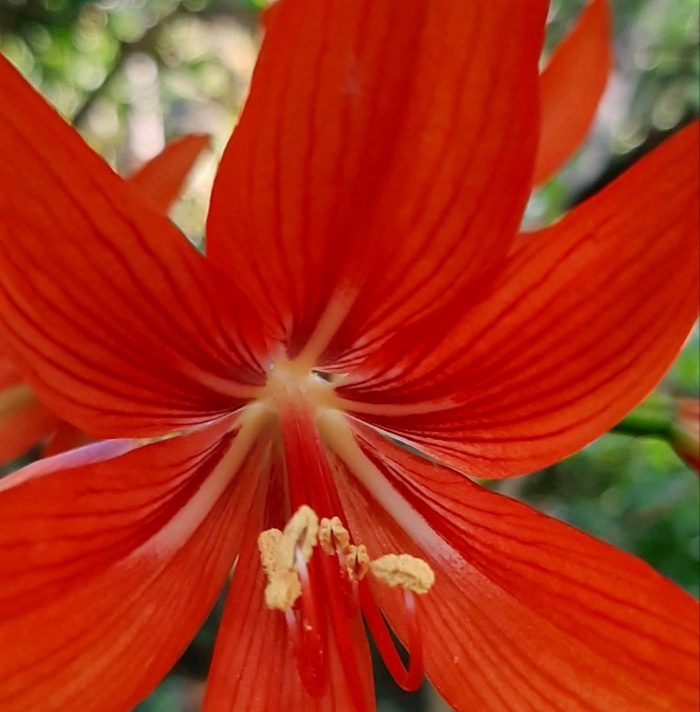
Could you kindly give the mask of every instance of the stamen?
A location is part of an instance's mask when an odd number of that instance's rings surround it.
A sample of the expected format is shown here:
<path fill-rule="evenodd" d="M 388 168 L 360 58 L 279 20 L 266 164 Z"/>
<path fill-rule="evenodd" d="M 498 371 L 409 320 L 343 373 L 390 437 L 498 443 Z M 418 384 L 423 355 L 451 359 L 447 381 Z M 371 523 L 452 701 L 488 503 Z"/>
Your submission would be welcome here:
<path fill-rule="evenodd" d="M 355 545 L 350 543 L 350 535 L 348 531 L 343 525 L 339 517 L 335 516 L 331 519 L 322 518 L 319 527 L 319 543 L 324 551 L 328 554 L 337 554 L 342 557 L 347 567 L 348 575 L 355 580 L 359 580 L 363 578 L 369 567 L 370 560 L 365 545 Z"/>
<path fill-rule="evenodd" d="M 284 565 L 281 561 L 280 553 L 283 547 L 284 534 L 279 529 L 271 529 L 262 532 L 259 536 L 258 543 L 262 564 L 268 580 L 264 593 L 266 606 L 271 609 L 283 611 L 291 608 L 302 593 L 301 583 L 297 572 L 294 568 Z"/>
<path fill-rule="evenodd" d="M 346 675 L 355 710 L 361 712 L 366 709 L 349 622 L 361 610 L 387 668 L 400 686 L 409 692 L 419 688 L 423 675 L 422 645 L 414 594 L 426 594 L 436 580 L 433 571 L 425 561 L 407 554 L 388 554 L 370 561 L 365 545 L 352 545 L 350 535 L 339 517 L 319 519 L 310 507 L 302 505 L 282 530 L 272 529 L 262 532 L 258 540 L 262 565 L 268 579 L 265 591 L 265 601 L 268 608 L 284 611 L 300 677 L 307 692 L 316 699 L 323 695 L 328 681 L 326 654 L 326 631 L 320 616 L 317 597 L 318 591 L 314 591 L 313 580 L 324 585 L 327 611 L 330 616 L 341 662 Z M 370 569 L 376 579 L 388 585 L 403 587 L 409 665 L 407 670 L 399 655 L 365 576 Z M 314 548 L 318 545 L 327 556 L 312 559 Z"/>
<path fill-rule="evenodd" d="M 347 557 L 347 564 L 348 568 L 352 573 L 353 577 L 358 581 L 363 579 L 370 567 L 370 560 L 365 544 L 361 544 L 354 547 Z"/>
<path fill-rule="evenodd" d="M 296 548 L 300 550 L 306 563 L 310 560 L 313 550 L 318 542 L 319 521 L 315 512 L 308 506 L 302 505 L 294 514 L 285 527 L 284 532 L 283 555 L 289 556 L 293 562 L 296 552 Z"/>
<path fill-rule="evenodd" d="M 407 554 L 388 554 L 370 562 L 370 566 L 375 577 L 390 586 L 401 586 L 404 590 L 404 606 L 406 614 L 409 661 L 408 671 L 399 656 L 382 615 L 367 583 L 363 581 L 360 586 L 360 599 L 364 616 L 382 658 L 398 685 L 407 691 L 416 691 L 420 686 L 423 675 L 422 643 L 416 610 L 414 593 L 423 594 L 428 592 L 435 580 L 434 572 L 425 561 Z"/>
<path fill-rule="evenodd" d="M 372 561 L 370 565 L 375 576 L 390 586 L 400 586 L 405 589 L 421 594 L 427 593 L 434 583 L 435 579 L 434 573 L 428 564 L 423 560 L 408 554 L 388 554 Z"/>
<path fill-rule="evenodd" d="M 331 625 L 335 633 L 335 640 L 341 665 L 342 666 L 353 705 L 354 712 L 370 712 L 363 692 L 364 684 L 358 666 L 355 646 L 348 616 L 343 614 L 343 602 L 341 573 L 342 567 L 334 566 L 331 557 L 321 557 L 321 565 L 327 587 L 325 592 L 328 594 L 327 609 L 331 619 Z"/>
<path fill-rule="evenodd" d="M 407 692 L 414 692 L 420 687 L 424 673 L 423 668 L 422 642 L 415 605 L 415 598 L 413 592 L 409 589 L 404 589 L 404 604 L 407 626 L 407 649 L 409 656 L 409 666 L 407 670 L 397 651 L 381 612 L 373 596 L 368 583 L 364 579 L 359 586 L 359 592 L 363 615 L 378 650 L 388 670 L 398 685 Z"/>
<path fill-rule="evenodd" d="M 349 533 L 342 523 L 339 517 L 335 516 L 331 518 L 321 518 L 318 536 L 320 545 L 327 554 L 333 554 L 338 547 L 344 554 L 348 549 L 350 545 L 350 538 Z"/>
<path fill-rule="evenodd" d="M 360 608 L 357 587 L 357 581 L 364 576 L 369 566 L 369 558 L 364 545 L 356 546 L 350 543 L 350 536 L 348 530 L 343 526 L 339 517 L 335 516 L 331 519 L 325 518 L 321 519 L 319 530 L 319 543 L 326 554 L 337 556 L 346 613 L 348 617 L 353 618 L 358 614 Z"/>
<path fill-rule="evenodd" d="M 296 553 L 296 564 L 302 589 L 300 613 L 300 623 L 299 617 L 295 615 L 295 626 L 298 631 L 296 635 L 297 643 L 294 647 L 294 652 L 300 677 L 305 688 L 311 697 L 321 697 L 325 691 L 327 683 L 325 652 L 316 597 L 313 591 L 308 568 L 301 549 L 297 548 Z M 287 621 L 289 627 L 289 617 Z"/>
<path fill-rule="evenodd" d="M 411 590 L 404 589 L 404 603 L 408 628 L 408 647 L 410 656 L 409 667 L 406 680 L 404 682 L 406 691 L 411 691 L 416 690 L 420 687 L 424 673 L 423 668 L 423 649 L 417 612 L 416 613 L 415 596 Z"/>
<path fill-rule="evenodd" d="M 284 612 L 300 677 L 305 688 L 312 697 L 322 697 L 327 681 L 324 646 L 319 621 L 318 607 L 307 565 L 318 542 L 318 517 L 309 506 L 301 506 L 285 526 L 284 532 L 277 529 L 270 529 L 262 532 L 258 539 L 261 562 L 268 580 L 264 594 L 267 607 Z M 301 604 L 297 611 L 293 607 L 299 598 Z"/>
<path fill-rule="evenodd" d="M 298 551 L 305 563 L 309 561 L 318 539 L 318 518 L 313 510 L 307 506 L 302 506 L 293 516 L 285 527 L 284 532 L 274 529 L 266 530 L 259 535 L 258 542 L 262 564 L 268 579 L 268 583 L 265 589 L 265 602 L 269 608 L 283 611 L 292 607 L 297 599 L 302 593 L 302 584 L 299 577 L 298 564 Z"/>

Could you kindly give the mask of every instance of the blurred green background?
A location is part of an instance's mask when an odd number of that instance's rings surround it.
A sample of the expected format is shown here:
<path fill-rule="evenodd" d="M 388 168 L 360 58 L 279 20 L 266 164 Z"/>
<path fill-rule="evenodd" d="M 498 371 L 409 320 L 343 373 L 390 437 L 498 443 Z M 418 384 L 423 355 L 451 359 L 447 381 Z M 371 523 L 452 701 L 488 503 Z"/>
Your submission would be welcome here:
<path fill-rule="evenodd" d="M 215 166 L 244 100 L 261 35 L 258 20 L 262 0 L 103 0 L 0 0 L 0 48 L 114 168 L 126 174 L 159 152 L 167 140 L 186 132 L 210 133 L 214 150 L 197 164 L 172 217 L 195 243 L 201 242 L 207 203 Z M 616 66 L 587 144 L 560 174 L 531 198 L 524 223 L 529 226 L 546 224 L 597 190 L 684 123 L 697 116 L 700 105 L 699 0 L 613 0 Z M 544 512 L 567 521 L 642 558 L 696 596 L 700 591 L 699 480 L 663 440 L 610 433 L 569 459 L 542 472 L 492 485 L 507 495 L 523 499 Z M 193 712 L 199 708 L 220 609 L 220 603 L 171 675 L 139 708 L 137 712 Z M 659 391 L 668 395 L 700 395 L 700 340 L 697 327 Z M 437 695 L 425 685 L 419 694 L 408 696 L 396 689 L 378 664 L 376 676 L 380 712 L 445 710 Z M 546 53 L 566 34 L 584 4 L 581 0 L 552 0 Z"/>

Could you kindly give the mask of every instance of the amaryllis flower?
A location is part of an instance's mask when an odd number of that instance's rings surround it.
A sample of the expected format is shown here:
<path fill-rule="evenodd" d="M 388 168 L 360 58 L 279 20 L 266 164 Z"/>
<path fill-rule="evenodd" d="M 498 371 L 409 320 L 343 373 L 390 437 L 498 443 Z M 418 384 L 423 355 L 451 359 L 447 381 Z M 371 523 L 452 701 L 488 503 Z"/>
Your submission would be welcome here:
<path fill-rule="evenodd" d="M 505 477 L 547 466 L 609 429 L 661 379 L 690 329 L 698 310 L 698 125 L 686 128 L 556 225 L 515 242 L 532 181 L 539 136 L 538 64 L 548 3 L 359 0 L 282 0 L 270 22 L 246 106 L 218 170 L 208 219 L 205 257 L 102 163 L 5 62 L 0 63 L 0 311 L 10 352 L 37 393 L 56 413 L 102 441 L 34 464 L 0 481 L 0 708 L 6 711 L 127 711 L 150 691 L 178 657 L 231 576 L 204 704 L 206 712 L 304 710 L 359 712 L 375 709 L 364 619 L 397 681 L 410 690 L 424 672 L 456 710 L 695 711 L 698 701 L 698 607 L 692 598 L 641 562 L 517 502 L 478 487 L 468 476 Z M 393 648 L 382 614 L 410 651 L 407 670 Z"/>
<path fill-rule="evenodd" d="M 3 351 L 0 344 L 0 464 L 7 463 L 35 445 L 50 440 L 46 448 L 46 454 L 53 454 L 85 443 L 90 439 L 81 431 L 54 415 L 39 399 L 17 370 L 9 355 Z M 167 212 L 179 193 L 182 183 L 194 162 L 208 143 L 207 136 L 194 134 L 182 137 L 169 143 L 163 151 L 133 174 L 128 180 L 141 191 L 143 197 L 158 211 Z"/>

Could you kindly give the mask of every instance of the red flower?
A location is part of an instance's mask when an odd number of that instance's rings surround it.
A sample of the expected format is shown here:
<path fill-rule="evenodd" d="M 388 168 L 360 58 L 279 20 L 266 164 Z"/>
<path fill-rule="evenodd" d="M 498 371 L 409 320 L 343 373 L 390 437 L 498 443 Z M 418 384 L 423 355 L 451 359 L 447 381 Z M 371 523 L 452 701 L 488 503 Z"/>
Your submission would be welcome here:
<path fill-rule="evenodd" d="M 49 440 L 45 454 L 53 454 L 87 443 L 90 438 L 86 434 L 60 419 L 44 406 L 16 369 L 10 356 L 0 348 L 0 465 L 9 462 L 35 445 Z M 155 158 L 143 166 L 129 179 L 156 210 L 166 213 L 178 195 L 182 184 L 193 163 L 208 143 L 208 138 L 203 135 L 189 135 L 173 141 Z"/>
<path fill-rule="evenodd" d="M 217 173 L 203 257 L 87 149 L 10 68 L 0 63 L 0 311 L 11 351 L 29 382 L 52 409 L 95 437 L 118 438 L 42 461 L 0 481 L 0 708 L 7 711 L 128 710 L 164 675 L 197 629 L 235 564 L 204 705 L 206 712 L 374 709 L 368 650 L 358 606 L 402 683 L 414 687 L 422 668 L 456 710 L 696 710 L 698 699 L 698 610 L 694 600 L 639 561 L 520 504 L 478 487 L 461 473 L 496 478 L 531 471 L 569 454 L 612 426 L 656 384 L 677 353 L 698 312 L 698 125 L 687 128 L 556 225 L 512 246 L 530 188 L 538 138 L 538 64 L 547 2 L 283 0 L 270 23 L 248 102 Z M 376 601 L 412 654 L 409 672 L 393 657 Z"/>

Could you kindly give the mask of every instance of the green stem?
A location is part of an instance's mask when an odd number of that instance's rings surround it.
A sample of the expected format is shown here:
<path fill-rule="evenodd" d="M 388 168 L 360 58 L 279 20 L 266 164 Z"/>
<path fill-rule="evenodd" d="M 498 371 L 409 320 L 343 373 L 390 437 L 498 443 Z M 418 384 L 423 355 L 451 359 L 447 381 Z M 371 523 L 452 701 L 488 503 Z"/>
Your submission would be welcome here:
<path fill-rule="evenodd" d="M 673 423 L 673 417 L 674 409 L 672 399 L 664 394 L 655 393 L 627 415 L 622 421 L 612 428 L 611 432 L 620 433 L 635 437 L 654 437 L 666 440 L 670 440 Z"/>

